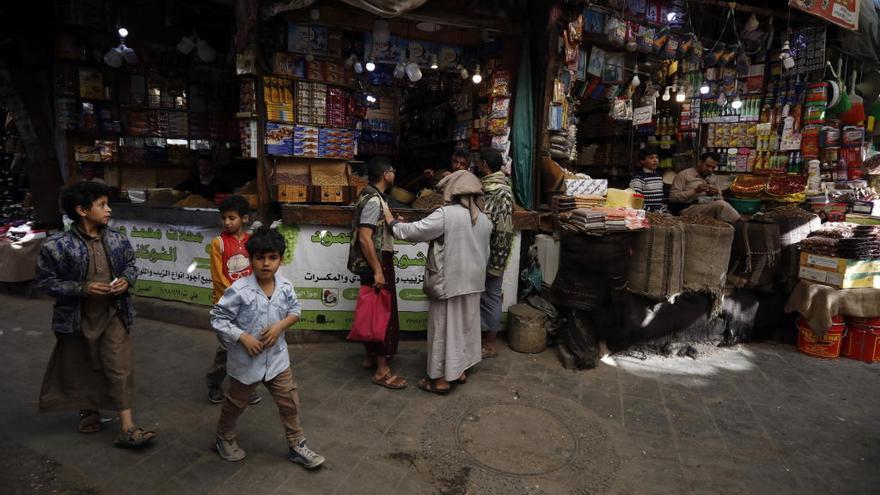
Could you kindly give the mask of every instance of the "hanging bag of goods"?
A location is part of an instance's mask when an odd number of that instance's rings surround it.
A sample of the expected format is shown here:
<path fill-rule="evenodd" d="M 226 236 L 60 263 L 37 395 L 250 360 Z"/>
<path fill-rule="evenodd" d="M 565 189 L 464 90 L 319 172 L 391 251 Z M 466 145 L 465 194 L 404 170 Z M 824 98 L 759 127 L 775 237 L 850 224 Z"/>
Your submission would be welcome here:
<path fill-rule="evenodd" d="M 715 299 L 716 310 L 720 310 L 720 298 L 726 281 L 726 277 L 730 259 L 734 230 L 731 225 L 708 217 L 697 215 L 681 218 L 684 225 L 684 273 L 683 282 L 685 291 L 702 292 L 712 295 Z"/>
<path fill-rule="evenodd" d="M 633 255 L 630 265 L 627 288 L 630 292 L 653 299 L 670 300 L 683 291 L 685 249 L 684 228 L 679 218 L 656 213 L 646 213 L 651 227 L 633 234 Z"/>
<path fill-rule="evenodd" d="M 799 203 L 805 201 L 806 195 L 807 177 L 800 175 L 775 174 L 770 177 L 766 190 L 768 198 L 778 202 L 782 202 Z"/>

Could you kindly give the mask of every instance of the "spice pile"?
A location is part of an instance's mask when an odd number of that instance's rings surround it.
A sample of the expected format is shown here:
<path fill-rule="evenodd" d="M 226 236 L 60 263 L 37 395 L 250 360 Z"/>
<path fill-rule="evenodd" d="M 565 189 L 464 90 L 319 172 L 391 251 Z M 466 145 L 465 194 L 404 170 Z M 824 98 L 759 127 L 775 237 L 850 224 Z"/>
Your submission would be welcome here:
<path fill-rule="evenodd" d="M 842 258 L 861 260 L 880 259 L 880 227 L 876 226 L 858 226 L 853 229 L 853 236 L 845 239 L 841 239 L 838 244 L 838 252 Z"/>

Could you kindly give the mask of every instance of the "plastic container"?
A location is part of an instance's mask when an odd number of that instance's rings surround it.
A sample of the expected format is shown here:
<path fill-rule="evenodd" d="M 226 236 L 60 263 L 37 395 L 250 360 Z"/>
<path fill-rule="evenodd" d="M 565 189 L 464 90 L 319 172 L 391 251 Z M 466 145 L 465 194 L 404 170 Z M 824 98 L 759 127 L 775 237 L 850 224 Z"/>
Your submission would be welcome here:
<path fill-rule="evenodd" d="M 735 210 L 742 214 L 752 214 L 757 212 L 761 207 L 762 201 L 758 199 L 730 198 L 726 200 Z"/>
<path fill-rule="evenodd" d="M 847 328 L 842 317 L 838 315 L 833 318 L 833 323 L 831 327 L 821 339 L 812 330 L 804 319 L 799 317 L 797 321 L 798 332 L 797 343 L 798 350 L 811 356 L 832 359 L 840 356 L 842 345 L 842 341 Z"/>
<path fill-rule="evenodd" d="M 526 304 L 515 304 L 508 309 L 510 321 L 508 332 L 508 339 L 510 348 L 518 352 L 527 353 L 539 353 L 545 350 L 548 319 L 546 314 Z"/>

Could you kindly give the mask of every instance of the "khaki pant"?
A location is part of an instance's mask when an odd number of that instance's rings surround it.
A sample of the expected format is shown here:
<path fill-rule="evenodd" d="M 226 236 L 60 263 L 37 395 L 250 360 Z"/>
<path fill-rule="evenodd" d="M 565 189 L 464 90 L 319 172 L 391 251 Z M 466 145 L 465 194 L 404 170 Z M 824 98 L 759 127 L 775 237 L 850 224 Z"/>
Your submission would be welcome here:
<path fill-rule="evenodd" d="M 293 447 L 299 444 L 304 438 L 304 433 L 299 421 L 299 398 L 296 385 L 291 369 L 289 368 L 272 379 L 263 383 L 271 394 L 278 408 L 281 421 L 285 432 L 285 436 L 289 446 Z M 247 407 L 249 398 L 253 395 L 258 383 L 247 385 L 242 383 L 230 376 L 229 385 L 222 408 L 217 429 L 217 434 L 230 441 L 236 437 L 235 428 L 237 420 Z"/>

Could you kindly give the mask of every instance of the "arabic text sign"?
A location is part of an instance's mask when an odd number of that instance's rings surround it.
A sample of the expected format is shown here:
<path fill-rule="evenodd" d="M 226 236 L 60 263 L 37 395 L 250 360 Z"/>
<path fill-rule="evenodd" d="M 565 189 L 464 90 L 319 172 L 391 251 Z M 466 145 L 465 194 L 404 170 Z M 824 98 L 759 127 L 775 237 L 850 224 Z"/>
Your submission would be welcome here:
<path fill-rule="evenodd" d="M 286 228 L 294 230 L 288 237 L 288 249 L 293 248 L 292 260 L 281 267 L 281 273 L 293 283 L 298 297 L 303 307 L 303 317 L 297 328 L 311 330 L 350 330 L 360 284 L 359 277 L 350 273 L 346 267 L 351 236 L 348 229 L 337 227 L 306 225 Z M 395 245 L 394 261 L 396 273 L 396 288 L 401 330 L 421 331 L 427 329 L 428 301 L 422 290 L 428 247 L 427 243 L 414 244 L 398 241 Z M 516 235 L 509 265 L 504 277 L 504 310 L 516 301 L 517 273 L 520 236 Z"/>
<path fill-rule="evenodd" d="M 652 120 L 653 110 L 653 106 L 649 105 L 648 106 L 636 107 L 633 114 L 633 125 L 636 126 L 647 124 L 650 124 Z"/>
<path fill-rule="evenodd" d="M 135 252 L 136 263 L 140 276 L 134 288 L 134 293 L 141 296 L 206 305 L 211 305 L 212 285 L 210 270 L 210 245 L 213 238 L 219 235 L 219 227 L 180 226 L 160 223 L 126 220 L 113 220 L 111 225 L 127 236 Z"/>
<path fill-rule="evenodd" d="M 860 0 L 790 0 L 789 4 L 797 8 L 837 25 L 854 31 L 858 30 L 859 10 Z"/>

